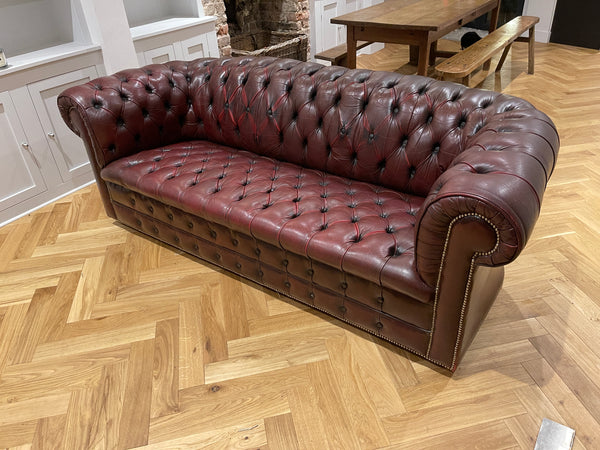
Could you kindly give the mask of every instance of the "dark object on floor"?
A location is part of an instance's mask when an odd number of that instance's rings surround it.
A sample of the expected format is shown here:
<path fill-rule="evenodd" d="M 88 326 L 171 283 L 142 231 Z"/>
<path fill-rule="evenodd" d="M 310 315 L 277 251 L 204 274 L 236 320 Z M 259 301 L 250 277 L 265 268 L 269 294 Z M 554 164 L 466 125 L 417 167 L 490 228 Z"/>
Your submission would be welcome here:
<path fill-rule="evenodd" d="M 560 144 L 552 120 L 523 99 L 423 77 L 332 66 L 267 57 L 242 57 L 169 62 L 120 72 L 65 91 L 57 98 L 64 121 L 84 140 L 107 214 L 136 230 L 331 315 L 453 371 L 478 330 L 501 287 L 505 265 L 517 257 L 530 237 Z"/>
<path fill-rule="evenodd" d="M 481 39 L 481 37 L 475 32 L 471 31 L 466 33 L 461 37 L 461 48 L 464 49 L 470 46 Z"/>
<path fill-rule="evenodd" d="M 534 74 L 535 25 L 539 22 L 539 18 L 534 16 L 519 16 L 479 40 L 467 48 L 452 56 L 436 66 L 436 72 L 442 75 L 442 79 L 452 79 L 461 78 L 464 85 L 469 86 L 471 74 L 480 67 L 485 71 L 489 70 L 491 59 L 498 51 L 504 50 L 496 68 L 496 72 L 500 71 L 512 45 L 515 41 L 528 43 L 528 74 Z M 528 37 L 521 36 L 528 31 Z"/>

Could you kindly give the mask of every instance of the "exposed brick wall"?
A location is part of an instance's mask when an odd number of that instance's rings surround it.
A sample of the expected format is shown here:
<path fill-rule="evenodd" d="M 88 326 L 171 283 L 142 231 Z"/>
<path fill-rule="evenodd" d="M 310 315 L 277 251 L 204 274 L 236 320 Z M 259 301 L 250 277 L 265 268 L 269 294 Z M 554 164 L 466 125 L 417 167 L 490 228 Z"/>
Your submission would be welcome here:
<path fill-rule="evenodd" d="M 260 8 L 263 28 L 272 31 L 287 31 L 304 32 L 308 35 L 309 27 L 309 4 L 308 0 L 254 0 L 260 2 Z"/>
<path fill-rule="evenodd" d="M 225 0 L 202 0 L 206 15 L 213 15 L 217 17 L 216 25 L 217 37 L 220 52 L 223 57 L 231 55 L 230 35 L 235 35 L 241 33 L 254 33 L 260 30 L 302 32 L 309 35 L 309 0 L 235 0 L 235 20 L 230 20 L 228 25 Z"/>
<path fill-rule="evenodd" d="M 231 50 L 229 28 L 225 11 L 225 5 L 223 0 L 203 0 L 203 5 L 206 16 L 207 15 L 217 16 L 216 25 L 217 41 L 221 56 L 231 56 Z"/>

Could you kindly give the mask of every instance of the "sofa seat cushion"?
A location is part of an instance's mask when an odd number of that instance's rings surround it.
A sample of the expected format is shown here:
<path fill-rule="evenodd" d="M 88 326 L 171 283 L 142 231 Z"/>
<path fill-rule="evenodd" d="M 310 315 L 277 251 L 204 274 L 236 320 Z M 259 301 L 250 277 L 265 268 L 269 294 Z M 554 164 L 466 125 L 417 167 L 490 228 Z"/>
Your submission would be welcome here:
<path fill-rule="evenodd" d="M 103 179 L 226 227 L 251 235 L 255 238 L 407 295 L 425 303 L 432 302 L 434 291 L 422 281 L 416 270 L 414 252 L 416 215 L 424 199 L 366 183 L 335 176 L 206 141 L 191 141 L 145 151 L 112 162 L 101 171 Z"/>

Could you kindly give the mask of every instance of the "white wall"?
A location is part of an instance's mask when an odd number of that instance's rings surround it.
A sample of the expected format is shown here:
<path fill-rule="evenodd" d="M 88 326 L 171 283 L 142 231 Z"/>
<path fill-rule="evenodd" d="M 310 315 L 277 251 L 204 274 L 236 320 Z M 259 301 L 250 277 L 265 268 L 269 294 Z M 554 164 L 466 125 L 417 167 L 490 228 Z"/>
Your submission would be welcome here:
<path fill-rule="evenodd" d="M 556 0 L 525 0 L 524 11 L 523 15 L 535 16 L 540 17 L 540 22 L 535 26 L 536 41 L 545 43 L 549 42 L 553 18 L 556 5 Z"/>
<path fill-rule="evenodd" d="M 131 34 L 125 11 L 123 0 L 81 0 L 82 7 L 93 41 L 101 44 L 106 73 L 113 73 L 126 68 L 137 67 L 138 63 L 136 52 L 131 38 Z"/>

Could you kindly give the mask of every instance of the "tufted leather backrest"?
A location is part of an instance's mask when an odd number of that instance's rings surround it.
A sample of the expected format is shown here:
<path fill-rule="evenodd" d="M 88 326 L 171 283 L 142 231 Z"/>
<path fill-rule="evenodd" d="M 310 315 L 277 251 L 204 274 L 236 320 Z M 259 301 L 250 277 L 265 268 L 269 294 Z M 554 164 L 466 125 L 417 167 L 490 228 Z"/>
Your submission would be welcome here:
<path fill-rule="evenodd" d="M 204 139 L 337 175 L 372 183 L 408 193 L 426 196 L 435 181 L 450 165 L 456 156 L 469 147 L 474 136 L 496 118 L 515 110 L 532 108 L 526 101 L 492 92 L 471 89 L 452 83 L 442 82 L 423 77 L 332 67 L 286 59 L 247 58 L 201 59 L 189 62 L 178 61 L 120 72 L 68 90 L 59 99 L 59 106 L 66 121 L 76 133 L 79 126 L 70 122 L 72 108 L 79 108 L 81 116 L 95 123 L 93 129 L 88 129 L 95 149 L 96 164 L 101 168 L 119 158 L 143 150 L 181 141 Z"/>

